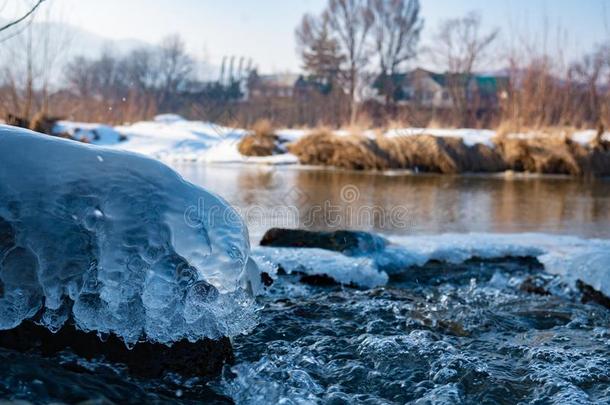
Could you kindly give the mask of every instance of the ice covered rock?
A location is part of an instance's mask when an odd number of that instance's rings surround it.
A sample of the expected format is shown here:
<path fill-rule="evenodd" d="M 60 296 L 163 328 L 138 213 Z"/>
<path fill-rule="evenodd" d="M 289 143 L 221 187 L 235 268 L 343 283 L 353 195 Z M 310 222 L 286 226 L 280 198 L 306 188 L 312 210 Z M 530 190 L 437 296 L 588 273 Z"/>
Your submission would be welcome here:
<path fill-rule="evenodd" d="M 85 145 L 6 126 L 0 126 L 0 329 L 12 329 L 27 319 L 33 319 L 55 332 L 68 321 L 83 330 L 117 335 L 130 345 L 145 337 L 149 341 L 163 343 L 236 335 L 256 324 L 250 297 L 244 290 L 244 284 L 255 271 L 245 271 L 250 254 L 247 229 L 235 210 L 219 197 L 187 182 L 165 165 L 142 156 Z"/>
<path fill-rule="evenodd" d="M 258 247 L 252 252 L 258 261 L 267 260 L 278 265 L 283 270 L 288 273 L 296 273 L 308 276 L 324 276 L 330 278 L 340 284 L 367 288 L 371 288 L 387 284 L 388 276 L 384 271 L 379 271 L 372 259 L 368 257 L 350 257 L 338 252 L 316 248 L 268 247 Z"/>
<path fill-rule="evenodd" d="M 384 238 L 375 234 L 361 231 L 341 230 L 329 232 L 312 231 L 300 229 L 272 228 L 265 233 L 260 242 L 261 247 L 257 248 L 254 253 L 260 263 L 265 259 L 280 266 L 283 270 L 289 273 L 299 273 L 310 277 L 315 276 L 327 277 L 340 284 L 371 288 L 385 284 L 388 280 L 387 274 L 378 266 L 377 257 L 384 252 L 389 242 Z"/>
<path fill-rule="evenodd" d="M 443 280 L 448 278 L 441 273 L 466 267 L 459 265 L 471 261 L 483 262 L 505 259 L 529 268 L 542 266 L 545 272 L 559 276 L 575 291 L 579 290 L 585 294 L 584 299 L 607 305 L 609 301 L 600 297 L 610 297 L 610 240 L 578 238 L 580 237 L 532 233 L 512 234 L 469 233 L 459 234 L 392 236 L 386 238 L 369 232 L 344 230 L 331 232 L 319 232 L 303 230 L 272 228 L 263 236 L 260 247 L 254 250 L 254 257 L 263 257 L 280 266 L 287 272 L 298 272 L 308 275 L 327 276 L 339 283 L 368 287 L 381 285 L 391 278 L 399 280 Z M 539 293 L 544 290 L 534 285 L 523 285 L 524 289 Z"/>
<path fill-rule="evenodd" d="M 299 229 L 271 228 L 265 233 L 260 242 L 260 246 L 281 247 L 287 247 L 316 248 L 340 252 L 350 255 L 359 255 L 371 253 L 376 253 L 383 250 L 389 242 L 384 238 L 378 235 L 361 231 L 341 230 L 329 232 L 319 232 Z"/>

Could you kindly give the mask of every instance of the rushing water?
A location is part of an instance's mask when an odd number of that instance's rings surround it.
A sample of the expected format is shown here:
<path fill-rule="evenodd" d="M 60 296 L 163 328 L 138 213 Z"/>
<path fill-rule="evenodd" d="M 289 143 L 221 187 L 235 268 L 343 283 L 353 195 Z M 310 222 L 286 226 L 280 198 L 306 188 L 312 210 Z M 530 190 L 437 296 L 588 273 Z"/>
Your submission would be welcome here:
<path fill-rule="evenodd" d="M 503 258 L 489 261 L 471 260 L 461 264 L 430 263 L 418 269 L 423 277 L 393 277 L 387 286 L 365 290 L 328 285 L 305 285 L 297 275 L 280 276 L 266 294 L 258 299 L 262 307 L 259 326 L 250 334 L 234 338 L 236 361 L 218 380 L 207 384 L 171 374 L 159 379 L 140 379 L 130 376 L 121 366 L 80 359 L 68 353 L 49 358 L 0 350 L 0 398 L 25 399 L 37 402 L 103 400 L 115 402 L 194 402 L 198 401 L 252 403 L 491 403 L 610 403 L 610 312 L 599 305 L 582 304 L 558 276 L 547 275 L 535 260 Z M 254 245 L 267 228 L 278 226 L 320 229 L 361 229 L 392 235 L 435 234 L 447 232 L 544 232 L 610 239 L 610 181 L 560 178 L 514 178 L 469 176 L 463 177 L 392 174 L 375 174 L 289 168 L 243 167 L 181 165 L 176 168 L 191 181 L 217 192 L 241 210 L 248 223 Z M 543 295 L 528 293 L 520 287 L 526 278 L 545 284 L 557 294 Z"/>

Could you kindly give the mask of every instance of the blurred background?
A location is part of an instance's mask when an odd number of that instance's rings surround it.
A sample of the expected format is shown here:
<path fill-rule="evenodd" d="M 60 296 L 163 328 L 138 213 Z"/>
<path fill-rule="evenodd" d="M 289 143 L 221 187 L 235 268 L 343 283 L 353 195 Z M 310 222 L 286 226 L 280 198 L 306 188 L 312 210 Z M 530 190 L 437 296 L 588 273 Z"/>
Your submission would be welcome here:
<path fill-rule="evenodd" d="M 75 0 L 3 0 L 0 7 L 0 117 L 30 122 L 42 116 L 114 124 L 149 119 L 157 114 L 171 112 L 192 119 L 202 119 L 245 128 L 264 118 L 281 127 L 324 126 L 335 128 L 350 126 L 385 127 L 391 122 L 407 126 L 471 127 L 475 128 L 565 126 L 596 128 L 610 119 L 609 102 L 610 5 L 606 0 L 510 1 L 448 0 L 354 1 L 298 0 L 289 3 L 275 0 L 256 2 L 241 0 L 228 3 L 188 0 L 79 1 Z M 34 12 L 15 25 L 5 27 L 34 8 Z"/>

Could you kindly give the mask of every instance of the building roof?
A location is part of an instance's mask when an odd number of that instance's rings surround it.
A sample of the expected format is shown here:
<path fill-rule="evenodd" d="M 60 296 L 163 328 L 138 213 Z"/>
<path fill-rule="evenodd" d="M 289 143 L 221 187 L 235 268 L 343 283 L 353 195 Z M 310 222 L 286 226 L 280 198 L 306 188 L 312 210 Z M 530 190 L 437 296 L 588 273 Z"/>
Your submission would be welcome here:
<path fill-rule="evenodd" d="M 261 84 L 268 86 L 287 87 L 292 87 L 296 82 L 299 78 L 299 74 L 287 73 L 283 73 L 279 74 L 274 74 L 258 75 L 257 78 Z"/>
<path fill-rule="evenodd" d="M 501 87 L 508 83 L 508 76 L 482 75 L 476 73 L 471 75 L 448 73 L 437 73 L 421 68 L 417 68 L 413 70 L 405 73 L 400 73 L 392 75 L 392 81 L 395 86 L 403 85 L 423 75 L 427 76 L 439 85 L 443 87 L 447 86 L 449 78 L 460 78 L 467 81 L 471 79 L 475 80 L 477 85 L 482 92 L 496 92 Z M 375 80 L 373 84 L 373 88 L 381 88 L 382 84 L 382 75 L 379 75 Z"/>

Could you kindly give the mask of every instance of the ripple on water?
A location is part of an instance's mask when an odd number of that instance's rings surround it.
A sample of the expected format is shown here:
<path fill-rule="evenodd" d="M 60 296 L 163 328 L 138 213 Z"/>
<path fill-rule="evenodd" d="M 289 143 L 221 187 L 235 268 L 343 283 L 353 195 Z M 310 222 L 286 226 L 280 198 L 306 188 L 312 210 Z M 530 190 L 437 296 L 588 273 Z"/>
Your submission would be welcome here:
<path fill-rule="evenodd" d="M 300 283 L 297 276 L 281 276 L 261 302 L 260 324 L 252 333 L 234 338 L 236 362 L 220 379 L 207 384 L 196 378 L 186 379 L 169 374 L 159 379 L 146 380 L 131 378 L 122 368 L 99 361 L 85 361 L 67 353 L 52 359 L 0 350 L 0 362 L 9 366 L 0 368 L 0 398 L 25 399 L 37 402 L 100 400 L 119 401 L 127 396 L 135 402 L 189 402 L 202 400 L 219 403 L 237 402 L 246 404 L 271 403 L 299 404 L 304 403 L 350 404 L 355 403 L 416 403 L 420 404 L 489 403 L 584 404 L 610 402 L 610 314 L 605 308 L 580 303 L 571 296 L 544 296 L 527 293 L 519 289 L 520 282 L 531 273 L 493 263 L 496 272 L 483 271 L 480 278 L 472 277 L 475 272 L 466 272 L 467 277 L 428 285 L 395 280 L 386 287 L 363 291 L 335 286 L 311 286 Z"/>
<path fill-rule="evenodd" d="M 221 389 L 240 403 L 274 402 L 297 403 L 311 402 L 338 403 L 607 403 L 610 399 L 610 333 L 607 328 L 610 318 L 605 308 L 579 304 L 570 297 L 541 296 L 526 293 L 517 288 L 526 273 L 503 273 L 501 265 L 495 275 L 479 280 L 472 278 L 433 286 L 391 284 L 385 288 L 364 291 L 334 287 L 298 287 L 301 293 L 294 299 L 289 294 L 295 288 L 291 277 L 282 277 L 273 288 L 261 316 L 261 324 L 251 335 L 236 337 L 235 344 L 238 359 L 243 359 L 221 383 Z"/>

